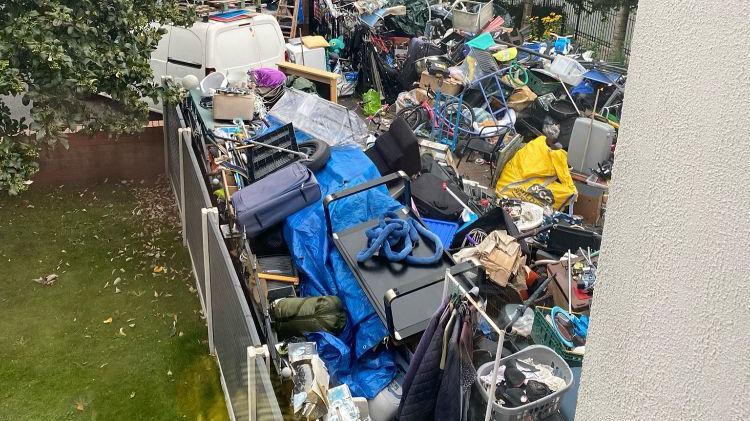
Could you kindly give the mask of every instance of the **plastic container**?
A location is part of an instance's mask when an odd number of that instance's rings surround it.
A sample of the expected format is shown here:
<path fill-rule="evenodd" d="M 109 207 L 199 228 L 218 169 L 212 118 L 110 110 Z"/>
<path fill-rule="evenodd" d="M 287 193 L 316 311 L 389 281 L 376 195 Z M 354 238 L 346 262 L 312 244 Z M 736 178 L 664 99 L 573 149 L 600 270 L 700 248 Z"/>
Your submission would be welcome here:
<path fill-rule="evenodd" d="M 552 62 L 549 69 L 550 72 L 558 76 L 560 80 L 569 85 L 576 86 L 582 82 L 583 76 L 587 71 L 578 61 L 569 57 L 562 55 L 557 55 Z"/>
<path fill-rule="evenodd" d="M 534 318 L 531 336 L 536 344 L 546 346 L 552 349 L 566 361 L 570 367 L 581 367 L 583 359 L 583 355 L 570 352 L 561 342 L 553 328 L 545 318 L 551 313 L 551 308 L 538 306 L 534 308 Z M 572 313 L 577 316 L 581 313 Z"/>
<path fill-rule="evenodd" d="M 533 92 L 539 96 L 545 95 L 551 93 L 558 93 L 556 92 L 562 88 L 559 81 L 543 73 L 531 69 L 528 73 L 528 80 L 527 85 Z"/>
<path fill-rule="evenodd" d="M 543 364 L 551 366 L 555 375 L 563 379 L 567 383 L 564 388 L 534 402 L 514 408 L 501 407 L 497 402 L 493 402 L 493 421 L 516 421 L 541 420 L 559 411 L 561 399 L 571 386 L 573 382 L 573 375 L 571 369 L 561 356 L 547 346 L 533 345 L 500 360 L 500 367 L 509 359 L 530 359 L 536 364 Z M 488 398 L 488 391 L 484 389 L 480 377 L 490 374 L 493 368 L 494 360 L 480 366 L 477 372 L 477 388 L 486 405 Z"/>
<path fill-rule="evenodd" d="M 255 145 L 247 150 L 247 155 L 248 161 L 247 166 L 249 175 L 252 182 L 258 181 L 269 174 L 299 160 L 299 156 L 279 150 Z M 292 124 L 287 124 L 258 137 L 254 141 L 295 151 L 299 151 Z"/>
<path fill-rule="evenodd" d="M 228 81 L 225 75 L 221 72 L 212 72 L 201 80 L 200 85 L 201 95 L 204 97 L 209 97 L 214 95 L 217 89 L 224 88 L 228 85 Z"/>
<path fill-rule="evenodd" d="M 448 248 L 452 242 L 455 235 L 458 230 L 458 224 L 450 222 L 443 221 L 423 218 L 422 220 L 428 229 L 439 237 L 443 244 L 445 248 Z"/>
<path fill-rule="evenodd" d="M 549 104 L 549 114 L 559 122 L 578 116 L 578 112 L 573 104 L 570 100 L 566 99 L 556 99 Z"/>
<path fill-rule="evenodd" d="M 458 2 L 455 6 L 452 13 L 452 18 L 453 28 L 475 34 L 479 33 L 494 17 L 493 4 L 491 1 L 486 3 L 467 0 L 463 0 Z"/>

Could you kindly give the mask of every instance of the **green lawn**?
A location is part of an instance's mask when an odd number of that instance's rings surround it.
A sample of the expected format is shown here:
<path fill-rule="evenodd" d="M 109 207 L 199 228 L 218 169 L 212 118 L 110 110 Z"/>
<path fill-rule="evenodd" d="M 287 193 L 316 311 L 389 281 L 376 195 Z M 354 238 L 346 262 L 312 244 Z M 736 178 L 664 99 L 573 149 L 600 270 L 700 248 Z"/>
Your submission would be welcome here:
<path fill-rule="evenodd" d="M 190 269 L 189 255 L 182 245 L 171 193 L 164 186 L 152 187 L 129 183 L 111 183 L 87 189 L 79 188 L 33 189 L 18 198 L 0 197 L 0 389 L 0 420 L 227 420 L 226 410 L 215 360 L 207 354 L 206 330 Z M 32 280 L 51 274 L 59 275 L 55 283 L 46 287 Z"/>

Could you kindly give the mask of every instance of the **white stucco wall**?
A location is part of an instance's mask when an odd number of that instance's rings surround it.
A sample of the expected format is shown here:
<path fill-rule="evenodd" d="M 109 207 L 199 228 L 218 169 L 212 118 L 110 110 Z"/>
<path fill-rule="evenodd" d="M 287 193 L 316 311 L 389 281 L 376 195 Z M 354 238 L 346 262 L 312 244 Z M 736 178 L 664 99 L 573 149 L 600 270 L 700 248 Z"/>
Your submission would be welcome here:
<path fill-rule="evenodd" d="M 592 308 L 592 322 L 585 360 L 576 420 L 750 420 L 750 52 L 750 0 L 640 0 L 624 111 L 602 249 L 600 278 Z"/>

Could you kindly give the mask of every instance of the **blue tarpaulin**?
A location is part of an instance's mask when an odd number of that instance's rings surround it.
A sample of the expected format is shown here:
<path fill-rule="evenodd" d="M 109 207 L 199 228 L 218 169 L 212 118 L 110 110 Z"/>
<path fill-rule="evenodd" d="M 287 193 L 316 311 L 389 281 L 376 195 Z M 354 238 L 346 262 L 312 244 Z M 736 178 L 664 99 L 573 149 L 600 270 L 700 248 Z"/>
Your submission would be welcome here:
<path fill-rule="evenodd" d="M 301 293 L 305 296 L 337 295 L 347 309 L 348 321 L 342 333 L 336 336 L 323 332 L 309 334 L 308 339 L 317 341 L 319 354 L 326 364 L 333 379 L 348 385 L 354 395 L 372 399 L 393 380 L 396 370 L 392 354 L 382 346 L 375 349 L 387 335 L 387 331 L 343 258 L 335 247 L 327 232 L 322 200 L 288 217 L 284 225 L 284 236 L 290 250 L 293 260 L 301 275 Z M 322 191 L 323 198 L 327 195 L 380 177 L 378 170 L 366 155 L 358 148 L 332 148 L 331 157 L 326 166 L 315 174 Z M 401 205 L 389 195 L 384 186 L 363 192 L 335 202 L 331 205 L 331 218 L 334 230 L 338 231 L 369 220 L 378 218 L 387 211 L 398 209 Z"/>

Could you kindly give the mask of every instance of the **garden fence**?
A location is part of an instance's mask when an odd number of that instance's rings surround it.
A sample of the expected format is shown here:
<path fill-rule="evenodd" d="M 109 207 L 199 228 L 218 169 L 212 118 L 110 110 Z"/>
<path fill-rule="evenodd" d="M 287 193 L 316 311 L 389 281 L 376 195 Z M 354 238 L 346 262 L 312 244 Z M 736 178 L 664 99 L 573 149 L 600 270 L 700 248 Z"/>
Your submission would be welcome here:
<path fill-rule="evenodd" d="M 628 19 L 623 51 L 619 52 L 614 50 L 614 45 L 617 10 L 593 11 L 593 4 L 591 0 L 576 1 L 572 0 L 534 0 L 534 14 L 541 15 L 548 15 L 548 10 L 553 9 L 561 11 L 564 18 L 563 23 L 563 28 L 560 35 L 572 35 L 576 40 L 587 48 L 594 50 L 597 54 L 597 58 L 606 61 L 627 61 L 630 54 L 630 49 L 637 13 L 637 9 L 630 10 Z M 498 0 L 498 3 L 505 7 L 515 19 L 516 26 L 524 26 L 519 22 L 523 7 L 523 0 Z"/>
<path fill-rule="evenodd" d="M 204 176 L 194 150 L 194 136 L 201 135 L 200 128 L 195 125 L 195 116 L 179 107 L 164 106 L 164 140 L 166 173 L 174 193 L 181 217 L 183 240 L 189 251 L 200 302 L 208 324 L 209 352 L 217 358 L 224 393 L 230 418 L 237 421 L 252 420 L 282 420 L 282 415 L 271 384 L 268 360 L 254 357 L 258 353 L 267 355 L 258 334 L 255 323 L 227 248 L 220 228 L 216 209 L 212 207 Z"/>

